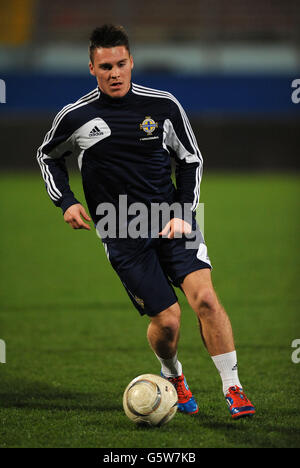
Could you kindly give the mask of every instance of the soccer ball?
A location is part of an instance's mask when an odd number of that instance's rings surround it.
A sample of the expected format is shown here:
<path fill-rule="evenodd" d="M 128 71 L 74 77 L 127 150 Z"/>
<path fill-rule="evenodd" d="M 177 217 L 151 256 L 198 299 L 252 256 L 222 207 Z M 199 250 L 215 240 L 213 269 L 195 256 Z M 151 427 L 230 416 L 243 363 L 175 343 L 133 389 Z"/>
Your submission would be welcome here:
<path fill-rule="evenodd" d="M 137 377 L 130 382 L 126 388 L 123 395 L 123 407 L 126 415 L 134 422 L 138 424 L 147 424 L 151 426 L 162 426 L 171 420 L 176 415 L 178 398 L 176 390 L 172 383 L 160 376 L 152 374 L 144 374 Z"/>

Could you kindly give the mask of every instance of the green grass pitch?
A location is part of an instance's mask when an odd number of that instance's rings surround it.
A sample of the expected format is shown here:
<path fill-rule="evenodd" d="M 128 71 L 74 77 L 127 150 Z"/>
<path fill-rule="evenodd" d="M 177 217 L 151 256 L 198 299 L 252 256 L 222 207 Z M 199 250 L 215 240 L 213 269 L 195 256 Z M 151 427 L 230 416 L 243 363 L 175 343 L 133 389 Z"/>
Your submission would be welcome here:
<path fill-rule="evenodd" d="M 221 174 L 205 171 L 202 185 L 201 200 L 205 205 L 205 237 L 213 267 L 213 279 L 216 290 L 232 321 L 239 362 L 239 378 L 257 410 L 255 417 L 232 422 L 221 391 L 221 380 L 201 341 L 195 316 L 182 294 L 178 291 L 183 313 L 179 354 L 189 384 L 200 406 L 199 416 L 193 417 L 178 414 L 166 427 L 149 429 L 135 427 L 126 417 L 122 408 L 123 391 L 131 379 L 142 373 L 160 373 L 159 365 L 146 340 L 147 317 L 141 318 L 131 304 L 118 278 L 108 263 L 102 246 L 94 231 L 73 231 L 64 222 L 60 209 L 55 208 L 48 197 L 39 173 L 9 173 L 1 175 L 1 295 L 0 338 L 6 342 L 6 363 L 0 364 L 0 447 L 92 447 L 107 448 L 300 447 L 300 365 L 292 362 L 292 341 L 300 337 L 299 294 L 299 177 L 294 174 Z M 77 196 L 83 201 L 79 174 L 71 174 L 71 185 Z"/>

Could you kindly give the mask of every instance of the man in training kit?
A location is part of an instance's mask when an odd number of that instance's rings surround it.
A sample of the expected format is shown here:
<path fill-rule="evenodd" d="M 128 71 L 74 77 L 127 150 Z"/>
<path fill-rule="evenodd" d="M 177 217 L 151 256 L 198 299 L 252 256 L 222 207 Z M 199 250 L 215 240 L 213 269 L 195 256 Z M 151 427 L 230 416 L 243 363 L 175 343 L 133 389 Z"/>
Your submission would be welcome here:
<path fill-rule="evenodd" d="M 223 391 L 233 419 L 254 414 L 256 410 L 244 393 L 238 377 L 237 359 L 230 321 L 215 292 L 211 278 L 211 265 L 204 240 L 195 220 L 195 211 L 199 200 L 203 161 L 188 119 L 182 107 L 172 94 L 131 83 L 133 61 L 126 33 L 121 26 L 105 25 L 93 31 L 90 40 L 90 72 L 97 80 L 98 87 L 74 103 L 66 106 L 58 113 L 38 152 L 37 157 L 49 196 L 56 205 L 62 208 L 65 221 L 74 229 L 90 229 L 88 222 L 92 219 L 104 245 L 109 261 L 119 276 L 131 300 L 141 315 L 147 314 L 150 321 L 147 332 L 148 341 L 161 364 L 161 374 L 173 383 L 178 393 L 178 410 L 190 414 L 198 413 L 198 406 L 188 386 L 177 356 L 181 311 L 173 286 L 180 287 L 197 316 L 203 341 L 222 379 Z M 177 212 L 166 221 L 161 214 L 155 217 L 156 227 L 148 223 L 143 236 L 123 235 L 131 222 L 140 219 L 132 208 L 138 204 L 150 210 L 155 206 L 180 207 L 191 214 L 190 220 Z M 85 195 L 91 219 L 70 189 L 64 157 L 70 155 L 77 156 Z M 176 165 L 176 188 L 171 180 L 171 157 Z M 115 220 L 104 216 L 110 206 L 114 208 Z M 105 235 L 104 225 L 114 220 L 113 228 Z M 128 218 L 120 216 L 126 200 Z M 192 248 L 187 248 L 188 239 L 196 239 Z M 140 222 L 150 221 L 150 211 Z"/>

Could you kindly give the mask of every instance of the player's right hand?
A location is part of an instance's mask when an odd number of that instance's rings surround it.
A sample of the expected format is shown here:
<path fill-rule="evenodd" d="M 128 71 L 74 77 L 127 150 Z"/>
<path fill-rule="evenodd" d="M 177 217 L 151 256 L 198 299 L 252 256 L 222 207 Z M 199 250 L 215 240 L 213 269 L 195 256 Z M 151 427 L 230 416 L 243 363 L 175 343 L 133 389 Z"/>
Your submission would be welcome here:
<path fill-rule="evenodd" d="M 72 205 L 65 211 L 64 216 L 65 221 L 74 229 L 83 229 L 90 230 L 91 228 L 88 224 L 84 222 L 82 218 L 83 218 L 87 221 L 91 221 L 91 219 L 81 204 L 75 204 L 73 205 Z"/>

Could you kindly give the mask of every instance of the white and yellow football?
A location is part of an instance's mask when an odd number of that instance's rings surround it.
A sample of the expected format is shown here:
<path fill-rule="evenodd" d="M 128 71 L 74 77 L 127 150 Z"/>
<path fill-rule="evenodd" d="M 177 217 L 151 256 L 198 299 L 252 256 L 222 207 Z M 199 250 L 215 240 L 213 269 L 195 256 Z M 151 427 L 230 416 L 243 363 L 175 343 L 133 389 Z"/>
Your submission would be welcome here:
<path fill-rule="evenodd" d="M 123 395 L 123 408 L 128 418 L 137 424 L 148 424 L 151 426 L 161 426 L 166 424 L 176 415 L 178 398 L 176 390 L 172 383 L 160 376 L 152 374 L 144 374 L 137 377 L 130 382 L 126 388 Z"/>

